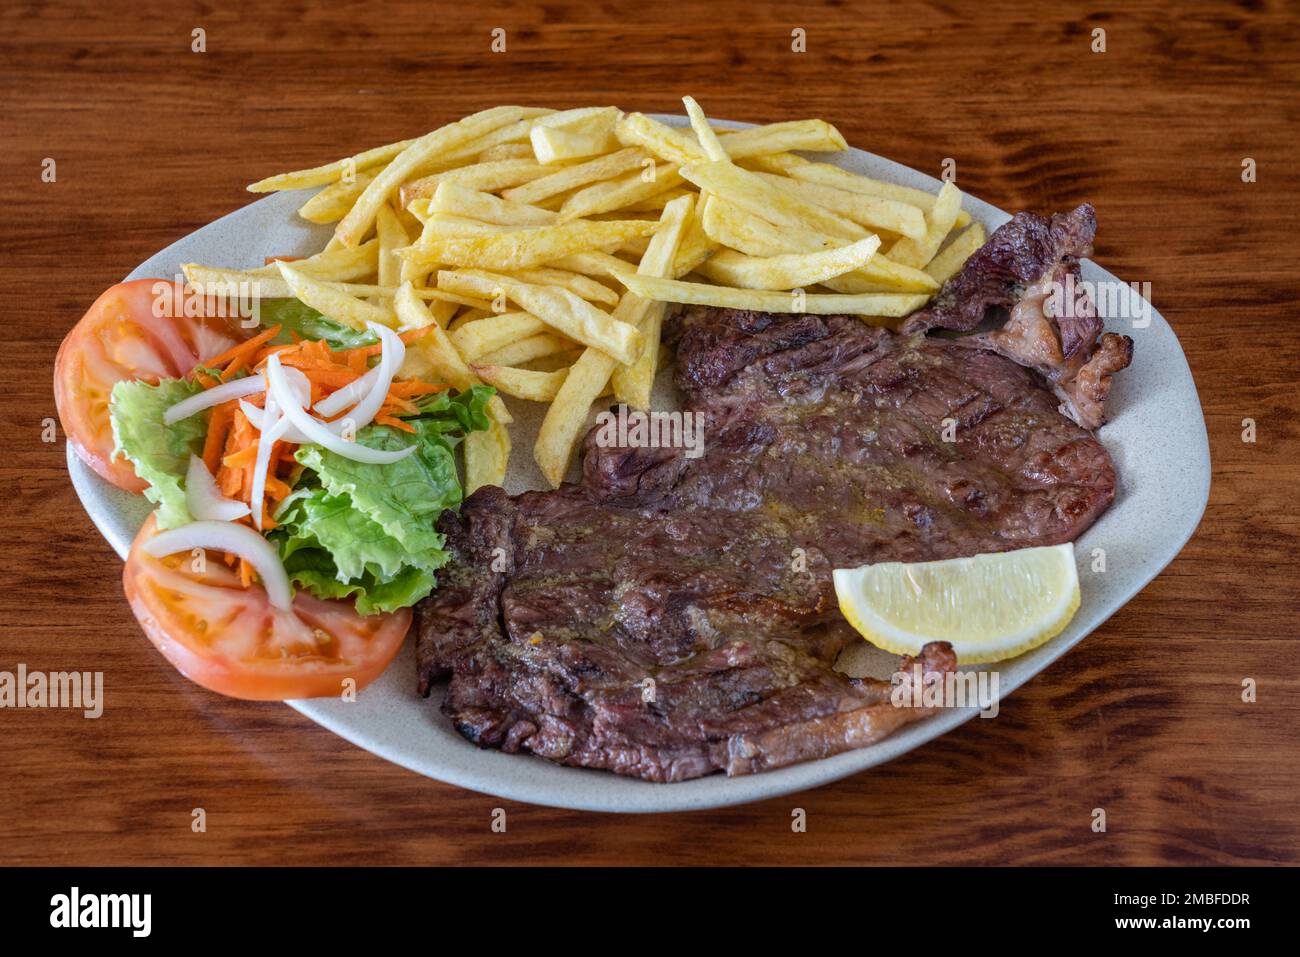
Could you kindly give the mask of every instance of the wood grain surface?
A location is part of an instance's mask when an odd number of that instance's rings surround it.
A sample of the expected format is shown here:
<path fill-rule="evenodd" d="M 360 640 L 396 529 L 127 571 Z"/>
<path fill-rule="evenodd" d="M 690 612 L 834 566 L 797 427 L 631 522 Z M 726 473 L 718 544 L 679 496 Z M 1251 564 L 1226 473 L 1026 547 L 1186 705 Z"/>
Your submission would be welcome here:
<path fill-rule="evenodd" d="M 1 710 L 0 863 L 557 864 L 1300 863 L 1300 681 L 1296 680 L 1300 461 L 1296 265 L 1297 8 L 1284 2 L 1007 4 L 479 3 L 217 5 L 134 1 L 129 4 L 7 2 L 0 14 L 0 300 L 6 333 L 0 349 L 0 523 L 6 584 L 0 588 L 0 669 L 104 670 L 107 707 L 97 722 L 67 711 Z M 220 699 L 183 680 L 144 639 L 121 595 L 120 563 L 82 511 L 65 472 L 63 442 L 42 442 L 42 420 L 54 414 L 49 375 L 59 341 L 97 294 L 161 247 L 249 201 L 247 181 L 413 135 L 486 106 L 616 104 L 628 110 L 675 111 L 687 92 L 718 117 L 760 122 L 817 115 L 837 125 L 851 143 L 933 174 L 951 156 L 963 189 L 1006 209 L 1060 210 L 1087 199 L 1099 209 L 1098 262 L 1125 279 L 1151 282 L 1154 302 L 1178 332 L 1200 389 L 1215 467 L 1210 503 L 1199 531 L 1174 564 L 1078 648 L 1003 703 L 999 719 L 973 722 L 893 763 L 811 792 L 734 809 L 655 817 L 571 813 L 503 801 L 424 779 L 350 745 L 283 706 Z M 507 30 L 507 52 L 489 52 L 495 27 Z M 1242 703 L 1242 679 L 1256 679 L 1258 701 Z M 807 833 L 792 833 L 793 808 L 807 811 Z M 192 808 L 207 811 L 206 833 L 191 831 Z M 57 182 L 41 182 L 43 159 L 57 160 Z M 807 53 L 791 52 L 793 29 L 806 30 Z M 506 834 L 489 827 L 496 807 L 508 812 Z M 1257 161 L 1257 183 L 1242 182 L 1243 159 Z M 1242 419 L 1256 420 L 1257 442 L 1242 442 Z M 1106 833 L 1090 829 L 1095 807 L 1107 810 Z M 206 30 L 206 53 L 191 52 L 193 29 Z M 1106 52 L 1092 52 L 1094 28 L 1106 30 Z"/>

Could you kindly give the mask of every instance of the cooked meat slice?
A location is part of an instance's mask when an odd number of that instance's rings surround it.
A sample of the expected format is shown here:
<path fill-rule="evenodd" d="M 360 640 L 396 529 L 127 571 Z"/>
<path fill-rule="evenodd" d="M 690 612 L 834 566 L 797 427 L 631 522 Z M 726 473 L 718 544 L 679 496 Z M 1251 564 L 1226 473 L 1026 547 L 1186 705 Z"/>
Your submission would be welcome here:
<path fill-rule="evenodd" d="M 1085 204 L 1068 214 L 1048 218 L 1021 212 L 994 234 L 944 286 L 929 308 L 911 315 L 902 328 L 911 333 L 933 328 L 972 331 L 992 307 L 1010 307 L 1009 319 L 1001 328 L 957 340 L 964 345 L 996 352 L 1041 374 L 1061 400 L 1060 411 L 1089 430 L 1103 425 L 1111 375 L 1130 364 L 1133 340 L 1113 333 L 1102 334 L 1103 324 L 1081 281 L 1079 257 L 1090 253 L 1096 225 L 1093 208 Z"/>
<path fill-rule="evenodd" d="M 889 682 L 851 679 L 833 668 L 841 649 L 859 639 L 837 611 L 830 570 L 874 561 L 935 559 L 1070 541 L 1112 502 L 1116 480 L 1107 452 L 1088 432 L 1059 414 L 1052 394 L 1033 373 L 1001 355 L 936 338 L 891 334 L 846 316 L 795 316 L 692 307 L 665 325 L 666 341 L 675 344 L 683 409 L 703 418 L 704 454 L 689 460 L 681 450 L 603 447 L 588 439 L 581 483 L 510 498 L 498 489 L 481 489 L 441 522 L 456 560 L 440 573 L 440 587 L 417 608 L 417 657 L 422 691 L 451 674 L 443 709 L 461 733 L 478 744 L 659 781 L 677 781 L 715 772 L 750 773 L 863 746 L 924 715 L 888 702 Z M 925 670 L 938 674 L 956 667 L 949 647 L 931 643 L 920 655 Z"/>
<path fill-rule="evenodd" d="M 1050 219 L 1034 213 L 1020 212 L 993 233 L 982 247 L 969 257 L 961 270 L 947 281 L 928 307 L 911 315 L 901 329 L 906 333 L 918 333 L 933 328 L 970 331 L 977 327 L 992 307 L 1011 307 L 1027 288 L 1039 282 L 1059 264 L 1091 255 L 1096 229 L 1095 209 L 1087 203 L 1066 214 L 1053 214 Z"/>

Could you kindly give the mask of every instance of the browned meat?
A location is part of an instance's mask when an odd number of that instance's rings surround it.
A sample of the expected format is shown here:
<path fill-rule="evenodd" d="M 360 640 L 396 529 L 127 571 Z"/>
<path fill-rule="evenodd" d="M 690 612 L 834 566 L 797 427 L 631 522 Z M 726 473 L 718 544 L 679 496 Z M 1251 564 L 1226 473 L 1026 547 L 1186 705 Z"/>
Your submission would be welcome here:
<path fill-rule="evenodd" d="M 417 656 L 421 691 L 450 677 L 443 709 L 461 733 L 478 744 L 659 781 L 677 781 L 714 772 L 749 773 L 864 746 L 923 714 L 891 705 L 886 682 L 850 679 L 832 668 L 843 646 L 858 639 L 837 611 L 830 569 L 889 559 L 916 561 L 1070 541 L 1114 499 L 1115 477 L 1107 452 L 1088 432 L 1059 414 L 1053 396 L 1030 371 L 1000 355 L 936 338 L 892 334 L 844 316 L 796 316 L 690 308 L 668 326 L 686 411 L 704 417 L 704 455 L 690 460 L 681 450 L 604 448 L 588 438 L 582 483 L 510 498 L 497 488 L 481 489 L 441 522 L 456 560 L 441 572 L 438 589 L 417 608 Z M 948 646 L 932 644 L 920 656 L 927 671 L 940 674 L 956 666 Z"/>
<path fill-rule="evenodd" d="M 1113 373 L 1128 366 L 1132 353 L 1132 339 L 1112 333 L 1102 333 L 1102 322 L 1080 283 L 1079 257 L 1090 253 L 1096 226 L 1094 210 L 1085 203 L 1068 214 L 1047 218 L 1022 212 L 992 234 L 989 239 L 944 286 L 930 307 L 912 315 L 903 326 L 905 332 L 921 332 L 934 327 L 966 332 L 975 329 L 992 307 L 1010 307 L 1010 318 L 1001 328 L 959 340 L 962 344 L 999 353 L 1041 374 L 1062 401 L 1060 411 L 1091 430 L 1105 423 L 1104 407 Z"/>

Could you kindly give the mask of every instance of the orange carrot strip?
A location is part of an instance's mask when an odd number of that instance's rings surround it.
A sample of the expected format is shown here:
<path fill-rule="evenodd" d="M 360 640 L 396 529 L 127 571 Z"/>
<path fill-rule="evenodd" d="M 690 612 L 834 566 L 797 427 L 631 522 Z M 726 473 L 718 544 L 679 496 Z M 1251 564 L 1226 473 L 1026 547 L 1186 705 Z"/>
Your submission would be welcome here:
<path fill-rule="evenodd" d="M 246 357 L 240 356 L 233 359 L 222 372 L 219 377 L 222 382 L 230 381 L 241 371 L 245 368 Z"/>
<path fill-rule="evenodd" d="M 254 443 L 223 457 L 222 463 L 233 469 L 241 469 L 255 462 L 259 443 Z"/>
<path fill-rule="evenodd" d="M 266 481 L 266 492 L 268 497 L 278 502 L 286 497 L 290 494 L 291 490 L 289 485 L 273 475 L 268 474 Z"/>
<path fill-rule="evenodd" d="M 419 412 L 418 406 L 408 400 L 395 397 L 390 394 L 386 397 L 384 402 L 381 407 L 381 411 L 400 411 L 412 414 Z"/>
<path fill-rule="evenodd" d="M 382 412 L 377 414 L 374 420 L 376 423 L 390 426 L 406 432 L 414 433 L 416 430 L 411 424 L 403 420 Z"/>
<path fill-rule="evenodd" d="M 205 440 L 202 457 L 210 472 L 215 474 L 220 465 L 221 451 L 224 447 L 233 421 L 233 414 L 237 407 L 234 400 L 215 406 L 209 418 L 208 430 Z"/>
<path fill-rule="evenodd" d="M 210 368 L 217 368 L 237 357 L 243 355 L 247 355 L 257 350 L 257 348 L 279 333 L 281 326 L 277 325 L 251 338 L 240 343 L 215 357 L 205 361 L 203 365 Z"/>
<path fill-rule="evenodd" d="M 250 364 L 254 367 L 262 365 L 270 355 L 274 354 L 283 353 L 287 351 L 295 350 L 299 347 L 295 344 L 282 344 L 264 347 L 253 358 Z"/>
<path fill-rule="evenodd" d="M 401 397 L 429 394 L 443 391 L 447 388 L 447 384 L 432 384 L 413 379 L 404 381 L 394 381 L 390 387 L 389 394 Z"/>
<path fill-rule="evenodd" d="M 334 353 L 335 357 L 348 356 L 355 353 L 365 356 L 378 355 L 382 350 L 382 343 L 376 343 L 372 345 L 356 347 L 352 349 Z M 423 327 L 410 330 L 400 334 L 401 340 L 408 345 L 417 339 L 427 334 L 429 330 Z"/>

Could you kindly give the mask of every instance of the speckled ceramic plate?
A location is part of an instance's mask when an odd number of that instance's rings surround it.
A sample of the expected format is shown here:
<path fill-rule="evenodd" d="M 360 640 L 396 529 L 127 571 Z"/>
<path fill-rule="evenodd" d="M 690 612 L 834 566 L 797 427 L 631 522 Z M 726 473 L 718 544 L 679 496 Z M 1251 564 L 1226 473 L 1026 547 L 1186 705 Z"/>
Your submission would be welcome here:
<path fill-rule="evenodd" d="M 1196 528 L 1209 495 L 1210 469 L 1206 430 L 1195 385 L 1176 336 L 1165 320 L 1152 310 L 1149 325 L 1139 328 L 1130 320 L 1107 315 L 1106 328 L 1130 334 L 1136 342 L 1133 366 L 1116 378 L 1109 408 L 1112 420 L 1099 432 L 1121 476 L 1117 501 L 1076 544 L 1083 603 L 1068 629 L 1038 649 L 998 667 L 1002 697 L 1045 669 L 1117 611 L 1172 560 Z M 352 704 L 332 699 L 288 702 L 302 714 L 358 746 L 428 777 L 506 798 L 546 805 L 610 812 L 666 812 L 739 804 L 812 788 L 881 764 L 941 735 L 974 716 L 975 709 L 950 710 L 910 726 L 867 748 L 762 774 L 735 778 L 716 776 L 667 786 L 622 778 L 606 772 L 564 768 L 534 757 L 479 750 L 457 734 L 439 711 L 441 691 L 426 700 L 417 697 L 413 648 L 410 641 L 384 675 Z M 194 261 L 244 268 L 261 264 L 266 255 L 305 254 L 320 248 L 330 231 L 301 221 L 294 213 L 309 193 L 291 192 L 267 196 L 193 233 L 139 265 L 127 278 L 175 276 L 182 262 Z M 146 500 L 111 487 L 81 463 L 69 447 L 69 471 L 87 513 L 122 557 L 148 512 Z M 529 453 L 544 407 L 512 399 L 514 456 L 506 487 L 512 492 L 545 487 Z M 824 158 L 853 171 L 935 192 L 939 181 L 873 154 L 852 150 Z M 889 676 L 896 659 L 863 644 L 840 662 L 850 673 Z M 991 231 L 1010 218 L 1006 212 L 967 195 L 964 208 Z M 1082 266 L 1085 281 L 1117 281 L 1111 274 L 1087 260 Z M 1097 547 L 1106 550 L 1106 571 L 1094 574 L 1090 557 Z M 1100 210 L 1101 230 L 1123 228 Z M 673 402 L 670 384 L 660 382 L 661 401 Z M 661 117 L 676 126 L 686 123 L 681 117 Z M 86 290 L 87 304 L 97 290 Z"/>

